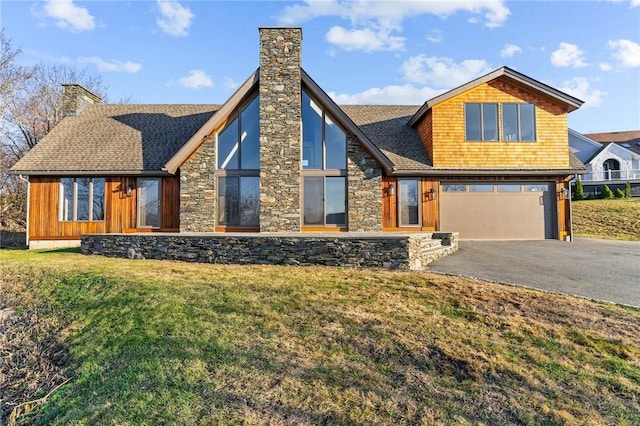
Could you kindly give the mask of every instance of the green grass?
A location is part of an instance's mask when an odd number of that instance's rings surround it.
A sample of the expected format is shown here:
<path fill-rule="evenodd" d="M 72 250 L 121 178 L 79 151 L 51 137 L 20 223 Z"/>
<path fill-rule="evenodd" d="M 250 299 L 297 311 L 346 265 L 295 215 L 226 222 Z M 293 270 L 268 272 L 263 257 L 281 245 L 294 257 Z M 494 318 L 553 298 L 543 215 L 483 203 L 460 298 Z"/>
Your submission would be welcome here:
<path fill-rule="evenodd" d="M 371 424 L 614 424 L 640 424 L 640 310 L 468 279 L 421 273 L 310 267 L 234 266 L 98 258 L 66 252 L 1 251 L 3 303 L 12 303 L 18 316 L 37 310 L 43 317 L 39 320 L 60 324 L 60 340 L 70 353 L 64 376 L 72 379 L 49 397 L 44 405 L 19 419 L 26 423 L 40 425 Z"/>
<path fill-rule="evenodd" d="M 573 227 L 575 235 L 581 237 L 624 240 L 640 241 L 640 197 L 630 199 L 592 200 L 575 201 L 572 203 L 573 213 Z"/>

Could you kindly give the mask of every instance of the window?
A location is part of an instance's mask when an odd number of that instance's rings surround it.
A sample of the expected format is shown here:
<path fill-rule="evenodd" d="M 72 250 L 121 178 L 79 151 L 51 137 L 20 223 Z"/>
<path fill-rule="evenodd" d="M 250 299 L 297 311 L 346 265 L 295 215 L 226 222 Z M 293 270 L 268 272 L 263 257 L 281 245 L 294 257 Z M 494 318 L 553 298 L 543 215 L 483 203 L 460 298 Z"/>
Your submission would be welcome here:
<path fill-rule="evenodd" d="M 105 178 L 94 178 L 84 177 L 82 178 L 60 178 L 60 185 L 59 208 L 59 221 L 104 221 Z"/>
<path fill-rule="evenodd" d="M 138 227 L 143 228 L 161 228 L 161 182 L 160 178 L 138 178 L 137 183 L 138 205 Z"/>
<path fill-rule="evenodd" d="M 465 107 L 466 141 L 498 141 L 498 105 L 495 103 L 467 103 Z"/>
<path fill-rule="evenodd" d="M 446 192 L 466 192 L 466 185 L 464 184 L 442 184 L 441 187 L 441 191 Z"/>
<path fill-rule="evenodd" d="M 517 184 L 499 184 L 497 185 L 498 189 L 498 192 L 520 192 L 521 190 L 521 185 Z"/>
<path fill-rule="evenodd" d="M 302 96 L 302 146 L 303 204 L 303 226 L 329 226 L 346 227 L 346 189 L 346 168 L 347 158 L 346 147 L 347 139 L 344 131 L 327 112 L 324 108 L 314 101 L 304 90 Z"/>
<path fill-rule="evenodd" d="M 502 138 L 506 141 L 533 141 L 536 139 L 535 128 L 535 116 L 533 104 L 502 104 Z"/>
<path fill-rule="evenodd" d="M 250 177 L 228 176 L 219 178 L 218 197 L 218 224 L 227 226 L 250 227 L 259 227 L 259 177 Z"/>
<path fill-rule="evenodd" d="M 494 188 L 494 184 L 470 184 L 469 187 L 470 192 L 493 192 Z"/>
<path fill-rule="evenodd" d="M 523 103 L 506 103 L 500 105 L 501 113 L 499 118 L 497 103 L 467 103 L 465 106 L 465 119 L 466 141 L 536 141 L 535 108 L 533 104 Z M 501 119 L 501 134 L 498 133 L 499 125 L 497 125 Z"/>
<path fill-rule="evenodd" d="M 259 97 L 256 96 L 238 109 L 229 119 L 229 123 L 218 135 L 217 170 L 218 168 L 217 221 L 218 225 L 223 226 L 254 228 L 259 226 L 259 179 L 260 157 L 259 134 Z"/>
<path fill-rule="evenodd" d="M 421 217 L 420 216 L 420 181 L 415 179 L 398 179 L 398 214 L 399 226 L 419 226 Z"/>
<path fill-rule="evenodd" d="M 328 177 L 314 176 L 312 177 L 304 177 L 303 184 L 304 205 L 303 220 L 304 225 L 309 226 L 325 226 L 329 225 L 338 226 L 346 226 L 346 178 L 342 177 Z"/>

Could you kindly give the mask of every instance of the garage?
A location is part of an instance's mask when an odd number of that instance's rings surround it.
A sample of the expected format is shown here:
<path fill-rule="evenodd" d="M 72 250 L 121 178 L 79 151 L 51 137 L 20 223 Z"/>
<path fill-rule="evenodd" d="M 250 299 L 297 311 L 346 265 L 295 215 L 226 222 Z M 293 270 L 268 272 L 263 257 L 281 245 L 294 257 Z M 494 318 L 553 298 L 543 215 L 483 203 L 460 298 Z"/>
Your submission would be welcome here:
<path fill-rule="evenodd" d="M 440 230 L 459 232 L 460 239 L 524 240 L 545 239 L 556 238 L 557 222 L 555 191 L 555 184 L 550 182 L 440 182 Z"/>

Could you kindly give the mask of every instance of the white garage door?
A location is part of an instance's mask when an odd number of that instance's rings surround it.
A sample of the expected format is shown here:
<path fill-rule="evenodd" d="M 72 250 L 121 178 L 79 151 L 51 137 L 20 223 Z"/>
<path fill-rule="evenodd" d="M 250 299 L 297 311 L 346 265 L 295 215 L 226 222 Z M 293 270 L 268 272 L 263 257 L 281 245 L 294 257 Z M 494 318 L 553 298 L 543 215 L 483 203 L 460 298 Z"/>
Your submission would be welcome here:
<path fill-rule="evenodd" d="M 488 182 L 476 183 L 472 182 L 442 182 L 440 190 L 440 230 L 459 232 L 460 239 L 518 239 L 522 240 L 556 238 L 556 225 L 555 184 L 550 182 L 520 183 Z"/>

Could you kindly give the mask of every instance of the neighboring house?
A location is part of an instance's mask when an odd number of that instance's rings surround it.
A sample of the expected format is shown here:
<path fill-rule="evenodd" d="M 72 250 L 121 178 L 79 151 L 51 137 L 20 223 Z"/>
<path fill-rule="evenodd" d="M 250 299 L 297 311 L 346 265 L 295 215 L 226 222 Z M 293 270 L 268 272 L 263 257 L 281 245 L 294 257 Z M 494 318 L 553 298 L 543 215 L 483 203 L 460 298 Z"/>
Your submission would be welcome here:
<path fill-rule="evenodd" d="M 640 196 L 640 132 L 619 132 L 611 134 L 604 134 L 584 135 L 569 129 L 569 142 L 571 151 L 586 165 L 587 173 L 579 176 L 584 188 L 585 196 L 592 195 L 596 196 L 601 193 L 605 184 L 614 190 L 618 189 L 624 190 L 626 182 L 630 182 L 633 195 Z M 612 140 L 616 135 L 625 134 L 631 136 L 635 133 L 637 137 L 616 142 Z M 594 135 L 600 138 L 600 142 L 593 139 Z M 608 137 L 604 135 L 614 135 Z"/>
<path fill-rule="evenodd" d="M 509 68 L 501 68 L 417 106 L 365 105 L 338 106 L 301 67 L 301 28 L 260 28 L 260 66 L 224 105 L 83 105 L 92 96 L 77 85 L 65 86 L 65 110 L 68 116 L 11 170 L 29 177 L 28 239 L 31 247 L 74 243 L 82 233 L 169 232 L 303 232 L 460 231 L 460 238 L 493 239 L 564 239 L 571 236 L 569 180 L 585 166 L 568 151 L 567 114 L 581 106 L 581 101 Z"/>

